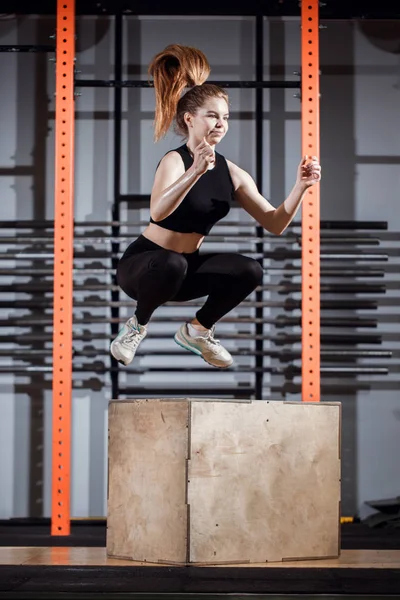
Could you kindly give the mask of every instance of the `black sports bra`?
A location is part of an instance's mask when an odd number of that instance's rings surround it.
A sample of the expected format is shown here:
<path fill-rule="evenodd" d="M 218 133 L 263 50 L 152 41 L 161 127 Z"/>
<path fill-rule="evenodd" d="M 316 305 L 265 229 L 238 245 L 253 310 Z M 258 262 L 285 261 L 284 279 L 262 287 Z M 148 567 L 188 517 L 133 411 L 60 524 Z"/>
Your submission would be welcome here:
<path fill-rule="evenodd" d="M 189 191 L 181 203 L 172 214 L 162 220 L 157 222 L 150 218 L 150 222 L 169 230 L 185 233 L 197 233 L 203 235 L 207 235 L 215 224 L 229 213 L 234 197 L 234 188 L 226 160 L 221 154 L 215 152 L 216 159 L 214 168 L 205 172 Z M 174 150 L 181 155 L 186 170 L 194 163 L 186 144 Z"/>

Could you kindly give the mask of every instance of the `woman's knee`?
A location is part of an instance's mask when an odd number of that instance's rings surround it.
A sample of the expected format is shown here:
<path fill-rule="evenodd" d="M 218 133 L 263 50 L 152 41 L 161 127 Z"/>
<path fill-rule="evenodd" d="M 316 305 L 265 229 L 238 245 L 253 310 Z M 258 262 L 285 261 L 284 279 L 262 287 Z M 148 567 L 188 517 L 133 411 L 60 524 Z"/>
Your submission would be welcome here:
<path fill-rule="evenodd" d="M 259 262 L 249 257 L 238 255 L 236 263 L 237 261 L 235 272 L 237 276 L 240 280 L 256 287 L 262 283 L 263 279 L 263 269 Z"/>

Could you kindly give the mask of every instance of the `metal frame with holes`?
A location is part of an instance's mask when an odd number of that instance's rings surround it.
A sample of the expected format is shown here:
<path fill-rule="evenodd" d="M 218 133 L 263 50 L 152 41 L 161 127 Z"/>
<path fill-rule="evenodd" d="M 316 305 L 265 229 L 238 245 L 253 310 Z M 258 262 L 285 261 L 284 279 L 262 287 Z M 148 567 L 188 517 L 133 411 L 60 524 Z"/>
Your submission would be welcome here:
<path fill-rule="evenodd" d="M 320 185 L 316 184 L 309 189 L 302 205 L 302 387 L 302 400 L 310 402 L 320 400 Z M 302 155 L 319 156 L 320 150 L 319 107 L 319 0 L 311 0 L 307 2 L 303 0 L 301 11 L 301 54 L 302 78 L 301 97 Z"/>
<path fill-rule="evenodd" d="M 55 132 L 55 204 L 54 227 L 54 301 L 53 324 L 53 381 L 52 446 L 52 510 L 51 531 L 52 535 L 70 535 L 70 477 L 71 433 L 72 375 L 72 343 L 73 245 L 74 227 L 73 223 L 74 201 L 73 189 L 74 185 L 74 72 L 75 50 L 75 0 L 57 0 L 56 46 L 56 109 Z"/>
<path fill-rule="evenodd" d="M 53 431 L 52 462 L 52 517 L 51 534 L 61 536 L 70 534 L 70 465 L 71 443 L 72 365 L 72 321 L 73 216 L 74 198 L 73 189 L 74 167 L 74 73 L 75 51 L 75 0 L 57 0 L 56 61 L 56 134 L 55 162 L 54 291 L 53 344 Z M 302 401 L 320 401 L 320 347 L 319 206 L 319 183 L 308 191 L 303 203 L 302 264 Z M 319 0 L 310 0 L 301 4 L 301 23 L 302 105 L 301 109 L 302 131 L 302 154 L 319 156 Z M 114 140 L 117 147 L 121 140 L 120 119 L 121 88 L 117 86 L 115 92 L 115 110 L 116 122 Z M 113 221 L 119 221 L 119 174 L 120 166 L 116 158 L 115 169 L 115 202 Z M 258 127 L 257 160 L 257 184 L 261 185 L 262 137 Z M 122 55 L 118 42 L 121 38 L 121 30 L 116 37 L 116 80 L 120 79 Z M 257 89 L 257 106 L 258 122 L 262 117 L 262 89 Z M 262 31 L 262 17 L 257 17 L 258 40 Z M 257 59 L 262 65 L 262 41 L 256 53 Z M 121 29 L 122 14 L 116 17 L 117 28 Z M 113 395 L 118 387 L 117 381 L 113 380 Z M 262 69 L 258 68 L 257 79 L 262 79 Z M 117 237 L 120 231 L 116 227 L 112 237 Z M 112 249 L 118 250 L 117 242 Z"/>

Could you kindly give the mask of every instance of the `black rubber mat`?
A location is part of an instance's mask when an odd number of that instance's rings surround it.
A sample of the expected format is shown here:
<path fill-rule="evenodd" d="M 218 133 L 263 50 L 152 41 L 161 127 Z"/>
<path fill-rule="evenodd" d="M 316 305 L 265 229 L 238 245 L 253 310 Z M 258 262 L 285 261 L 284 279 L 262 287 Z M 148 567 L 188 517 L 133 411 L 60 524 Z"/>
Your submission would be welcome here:
<path fill-rule="evenodd" d="M 398 594 L 400 587 L 400 569 L 382 567 L 374 569 L 358 568 L 334 568 L 324 567 L 321 562 L 319 567 L 303 568 L 282 568 L 245 567 L 211 567 L 179 566 L 169 567 L 147 566 L 120 567 L 110 566 L 36 566 L 24 565 L 14 566 L 4 565 L 0 566 L 0 592 L 14 593 L 19 598 L 21 593 L 64 593 L 79 592 L 105 594 L 114 593 L 174 593 L 178 596 L 183 593 L 210 594 L 365 594 L 384 596 Z"/>

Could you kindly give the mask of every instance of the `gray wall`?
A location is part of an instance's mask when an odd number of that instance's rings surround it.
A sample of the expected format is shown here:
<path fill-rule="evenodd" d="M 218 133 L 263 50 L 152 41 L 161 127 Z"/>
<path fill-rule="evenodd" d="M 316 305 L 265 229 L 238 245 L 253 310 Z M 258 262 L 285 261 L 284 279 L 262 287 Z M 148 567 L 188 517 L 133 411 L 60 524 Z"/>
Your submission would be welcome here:
<path fill-rule="evenodd" d="M 321 218 L 326 219 L 387 219 L 392 232 L 400 232 L 400 213 L 398 209 L 400 138 L 399 134 L 400 78 L 399 54 L 373 31 L 366 34 L 356 23 L 330 21 L 321 33 L 321 162 L 324 170 L 321 186 Z M 2 54 L 0 58 L 1 103 L 0 120 L 0 159 L 1 219 L 40 219 L 53 217 L 54 95 L 54 66 L 45 55 Z M 37 373 L 18 375 L 5 372 L 14 360 L 2 355 L 0 418 L 0 518 L 50 515 L 51 458 L 51 374 Z M 400 447 L 400 413 L 398 392 L 390 389 L 359 393 L 339 398 L 343 403 L 343 514 L 366 513 L 365 500 L 399 495 L 400 464 L 397 458 Z M 212 64 L 212 79 L 254 79 L 253 19 L 130 18 L 125 20 L 125 77 L 146 79 L 146 67 L 153 55 L 171 41 L 201 47 Z M 76 158 L 75 219 L 81 221 L 110 220 L 112 201 L 112 144 L 113 92 L 107 89 L 83 89 L 76 103 Z M 73 389 L 72 516 L 79 517 L 106 515 L 107 407 L 111 392 L 108 384 L 100 389 Z M 265 91 L 263 193 L 277 206 L 293 185 L 300 154 L 300 104 L 291 90 Z M 168 149 L 181 143 L 172 133 L 155 147 L 152 138 L 153 90 L 124 90 L 122 192 L 149 193 L 156 163 Z M 107 19 L 79 18 L 77 25 L 77 66 L 83 78 L 113 78 L 113 26 Z M 229 137 L 220 144 L 220 151 L 255 176 L 254 91 L 231 90 L 232 114 Z M 300 32 L 298 20 L 265 20 L 265 77 L 297 78 L 292 73 L 299 70 Z M 46 43 L 54 28 L 54 19 L 0 19 L 0 43 Z M 246 377 L 216 373 L 212 383 L 221 386 L 227 378 L 246 382 Z M 22 311 L 1 309 L 1 319 L 18 317 Z M 15 349 L 12 327 L 1 332 L 10 336 L 6 349 Z M 108 326 L 99 324 L 89 330 L 108 333 Z M 123 211 L 122 217 L 134 221 L 139 215 Z M 142 209 L 141 218 L 147 218 L 148 210 Z M 393 332 L 393 323 L 382 326 Z M 11 259 L 1 265 L 14 267 Z"/>

